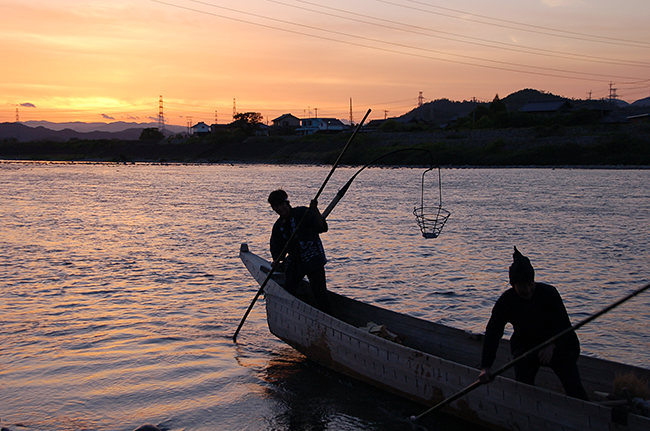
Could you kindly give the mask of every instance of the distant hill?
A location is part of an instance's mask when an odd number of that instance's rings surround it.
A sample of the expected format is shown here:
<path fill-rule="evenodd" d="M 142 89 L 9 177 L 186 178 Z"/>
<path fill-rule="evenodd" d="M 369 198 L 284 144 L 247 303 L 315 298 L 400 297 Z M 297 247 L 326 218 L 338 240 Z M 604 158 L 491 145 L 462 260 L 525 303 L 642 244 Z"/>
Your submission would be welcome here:
<path fill-rule="evenodd" d="M 21 142 L 25 142 L 41 140 L 47 140 L 59 142 L 67 141 L 73 138 L 93 140 L 103 139 L 138 140 L 142 131 L 145 128 L 132 128 L 116 132 L 97 131 L 89 132 L 78 132 L 72 129 L 52 130 L 41 126 L 37 127 L 30 127 L 20 123 L 0 123 L 0 139 L 14 138 Z"/>
<path fill-rule="evenodd" d="M 456 117 L 466 116 L 474 110 L 478 104 L 488 104 L 492 101 L 482 102 L 469 101 L 457 102 L 451 101 L 447 99 L 438 99 L 424 104 L 397 118 L 403 120 L 415 119 L 438 125 L 443 126 Z M 517 111 L 523 106 L 530 101 L 547 101 L 564 100 L 568 101 L 573 105 L 579 102 L 586 102 L 584 101 L 574 100 L 550 93 L 533 89 L 523 89 L 501 98 L 502 101 L 510 111 Z M 618 109 L 628 110 L 633 114 L 643 107 L 650 106 L 650 96 L 630 104 L 622 100 L 616 100 L 615 104 Z M 637 109 L 630 109 L 633 107 Z"/>
<path fill-rule="evenodd" d="M 636 107 L 650 107 L 650 97 L 646 97 L 648 98 L 640 99 L 632 103 L 631 106 Z"/>
<path fill-rule="evenodd" d="M 464 101 L 460 102 L 447 99 L 440 99 L 428 102 L 399 117 L 402 120 L 406 120 L 415 119 L 430 123 L 442 125 L 457 117 L 465 116 L 472 112 L 479 103 L 475 101 Z"/>
<path fill-rule="evenodd" d="M 615 99 L 614 102 L 617 108 L 624 108 L 629 106 L 631 105 L 627 102 L 623 100 L 617 99 Z"/>
<path fill-rule="evenodd" d="M 501 99 L 507 107 L 509 111 L 517 111 L 527 103 L 530 101 L 545 101 L 568 100 L 567 98 L 533 89 L 523 89 L 509 95 Z"/>
<path fill-rule="evenodd" d="M 144 128 L 158 127 L 157 122 L 140 123 L 119 121 L 110 123 L 96 122 L 90 123 L 78 122 L 56 123 L 45 121 L 29 121 L 18 123 L 0 123 L 0 139 L 14 138 L 22 142 L 37 140 L 67 141 L 72 138 L 83 139 L 114 139 L 137 140 Z M 444 126 L 457 118 L 468 115 L 480 104 L 489 104 L 492 100 L 483 102 L 471 101 L 454 101 L 444 98 L 428 102 L 400 116 L 395 118 L 402 121 L 416 120 L 435 125 Z M 599 101 L 584 101 L 570 99 L 547 92 L 526 88 L 500 98 L 510 111 L 517 111 L 529 101 L 538 100 L 568 100 L 575 106 Z M 616 100 L 616 111 L 620 111 L 622 117 L 650 112 L 650 97 L 635 101 L 631 104 L 621 100 Z M 165 125 L 165 132 L 167 136 L 178 133 L 185 133 L 187 128 L 183 126 Z"/>
<path fill-rule="evenodd" d="M 471 113 L 479 104 L 492 102 L 482 102 L 470 101 L 456 102 L 445 99 L 438 99 L 424 104 L 403 115 L 399 118 L 403 120 L 414 119 L 421 120 L 430 123 L 442 125 L 457 117 L 462 117 Z M 534 100 L 562 100 L 562 97 L 532 89 L 524 89 L 511 94 L 506 97 L 501 99 L 510 111 L 516 111 L 529 101 Z"/>
<path fill-rule="evenodd" d="M 40 126 L 51 130 L 58 131 L 69 129 L 83 133 L 99 131 L 100 132 L 112 132 L 110 133 L 120 132 L 130 129 L 158 128 L 158 122 L 152 122 L 142 123 L 121 121 L 108 123 L 100 122 L 84 123 L 86 122 L 71 122 L 57 123 L 46 121 L 34 121 L 30 120 L 21 123 L 27 126 L 36 128 Z M 182 133 L 188 129 L 182 126 L 166 125 L 164 130 L 169 134 Z"/>

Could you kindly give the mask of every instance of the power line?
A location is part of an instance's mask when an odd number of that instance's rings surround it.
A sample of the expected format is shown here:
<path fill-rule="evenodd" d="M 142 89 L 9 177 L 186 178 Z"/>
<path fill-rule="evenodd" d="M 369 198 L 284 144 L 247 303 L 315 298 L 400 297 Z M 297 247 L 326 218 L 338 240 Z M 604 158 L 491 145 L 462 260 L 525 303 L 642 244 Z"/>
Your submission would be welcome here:
<path fill-rule="evenodd" d="M 293 5 L 277 0 L 267 0 L 273 3 L 310 12 L 352 21 L 388 29 L 461 43 L 481 46 L 513 52 L 519 52 L 527 54 L 558 58 L 595 62 L 608 64 L 628 66 L 650 67 L 650 63 L 631 60 L 623 60 L 559 51 L 531 47 L 496 41 L 438 30 L 428 28 L 358 13 L 319 4 L 303 0 L 294 1 L 351 15 L 387 23 L 393 25 L 385 25 L 347 17 L 331 13 Z M 405 28 L 393 27 L 394 24 Z M 440 34 L 454 37 L 440 36 Z M 457 38 L 463 38 L 468 40 L 461 40 Z"/>
<path fill-rule="evenodd" d="M 450 11 L 462 15 L 462 17 L 446 14 L 433 12 L 429 10 L 411 7 L 403 5 L 386 0 L 375 0 L 375 1 L 395 6 L 448 17 L 465 21 L 469 21 L 487 25 L 506 28 L 551 36 L 567 38 L 592 42 L 628 46 L 642 48 L 650 48 L 650 42 L 629 40 L 589 34 L 524 23 L 492 17 L 430 4 L 424 2 L 413 0 L 405 0 L 409 2 L 433 8 Z M 502 25 L 469 18 L 466 16 L 474 16 L 503 23 L 509 25 Z M 510 25 L 515 25 L 521 27 L 514 27 Z"/>
<path fill-rule="evenodd" d="M 622 80 L 641 80 L 641 78 L 615 75 L 607 75 L 595 73 L 574 71 L 538 66 L 533 66 L 482 58 L 407 45 L 351 34 L 283 20 L 221 6 L 197 0 L 190 0 L 191 2 L 267 20 L 318 31 L 386 45 L 437 54 L 496 64 L 500 66 L 450 59 L 380 47 L 357 42 L 348 41 L 260 23 L 209 12 L 159 0 L 150 0 L 153 2 L 169 6 L 256 26 L 344 44 L 426 59 L 446 62 L 509 72 L 576 80 L 588 80 L 593 81 L 597 78 L 604 79 L 616 78 Z M 516 69 L 505 67 L 510 66 L 532 69 L 533 70 Z"/>

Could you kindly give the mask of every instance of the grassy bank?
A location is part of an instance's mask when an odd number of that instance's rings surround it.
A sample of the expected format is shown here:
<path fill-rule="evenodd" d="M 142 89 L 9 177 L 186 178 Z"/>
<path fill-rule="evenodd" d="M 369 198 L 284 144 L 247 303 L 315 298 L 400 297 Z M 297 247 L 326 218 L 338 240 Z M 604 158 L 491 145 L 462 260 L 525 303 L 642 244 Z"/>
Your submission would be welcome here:
<path fill-rule="evenodd" d="M 543 128 L 455 131 L 428 131 L 397 133 L 359 133 L 341 161 L 350 165 L 361 165 L 392 151 L 411 147 L 430 151 L 431 158 L 418 151 L 410 152 L 404 151 L 383 159 L 378 163 L 388 165 L 407 165 L 478 166 L 650 166 L 650 124 L 585 129 L 581 128 Z M 178 142 L 125 141 L 119 140 L 72 140 L 65 142 L 49 142 L 45 141 L 21 142 L 6 140 L 0 142 L 0 158 L 19 160 L 135 162 L 166 162 L 211 163 L 239 162 L 252 163 L 301 163 L 330 164 L 334 162 L 350 136 L 349 134 L 317 135 L 309 136 L 236 137 L 232 135 L 194 137 Z"/>

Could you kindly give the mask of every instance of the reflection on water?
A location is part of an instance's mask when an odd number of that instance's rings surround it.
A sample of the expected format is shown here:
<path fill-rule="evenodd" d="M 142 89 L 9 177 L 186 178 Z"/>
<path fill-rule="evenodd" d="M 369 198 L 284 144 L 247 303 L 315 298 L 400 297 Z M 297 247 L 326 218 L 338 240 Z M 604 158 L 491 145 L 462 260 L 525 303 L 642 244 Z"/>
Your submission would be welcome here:
<path fill-rule="evenodd" d="M 414 431 L 414 425 L 407 419 L 412 415 L 421 413 L 422 409 L 403 399 L 386 393 L 304 360 L 302 356 L 290 348 L 283 348 L 273 353 L 261 377 L 269 384 L 267 389 L 269 397 L 279 403 L 272 417 L 268 418 L 265 429 L 276 430 L 338 430 L 342 431 L 355 430 L 375 430 Z M 443 429 L 448 431 L 472 429 L 478 431 L 482 429 L 450 417 L 441 413 L 427 424 L 436 424 L 432 429 Z"/>
<path fill-rule="evenodd" d="M 257 288 L 237 257 L 240 242 L 249 242 L 252 251 L 268 257 L 268 236 L 276 216 L 265 201 L 269 190 L 285 187 L 293 205 L 307 205 L 328 173 L 330 167 L 272 166 L 180 166 L 52 164 L 0 164 L 0 180 L 4 186 L 0 206 L 0 274 L 3 311 L 0 315 L 0 417 L 2 426 L 25 425 L 32 430 L 132 430 L 148 421 L 172 430 L 409 429 L 403 418 L 420 413 L 420 407 L 313 365 L 268 333 L 261 302 L 247 320 L 236 346 L 230 339 Z M 648 282 L 650 206 L 650 170 L 442 169 L 443 203 L 452 213 L 439 239 L 422 239 L 411 210 L 420 203 L 421 169 L 367 169 L 355 181 L 349 192 L 329 217 L 330 231 L 322 236 L 328 257 L 328 284 L 332 290 L 388 308 L 476 332 L 482 332 L 493 303 L 506 285 L 513 244 L 531 258 L 540 280 L 557 285 L 574 323 Z M 649 352 L 650 295 L 642 295 L 583 328 L 579 333 L 584 353 L 646 366 Z M 319 201 L 323 209 L 357 169 L 339 167 Z M 462 429 L 463 424 L 441 417 L 438 429 Z"/>

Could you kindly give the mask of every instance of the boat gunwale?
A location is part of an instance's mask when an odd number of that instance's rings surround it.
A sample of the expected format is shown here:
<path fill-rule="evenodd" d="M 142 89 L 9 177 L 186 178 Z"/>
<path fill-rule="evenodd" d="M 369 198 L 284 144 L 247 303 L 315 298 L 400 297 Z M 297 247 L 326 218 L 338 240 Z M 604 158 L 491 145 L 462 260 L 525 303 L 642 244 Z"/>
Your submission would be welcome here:
<path fill-rule="evenodd" d="M 285 291 L 278 283 L 271 278 L 265 288 L 268 327 L 273 334 L 312 360 L 305 352 L 310 348 L 274 332 L 270 320 L 269 305 L 279 297 L 288 304 L 298 304 L 302 307 L 308 307 L 312 320 L 330 329 L 334 320 L 338 326 L 346 327 L 346 335 L 351 336 L 350 332 L 366 343 L 379 346 L 384 350 L 403 350 L 410 356 L 426 356 L 452 367 L 460 367 L 478 374 L 479 369 L 438 356 L 434 354 L 376 336 L 350 323 L 324 313 L 307 303 Z M 484 399 L 490 396 L 490 392 L 498 392 L 501 388 L 504 392 L 511 392 L 524 399 L 535 399 L 538 406 L 542 400 L 548 400 L 551 405 L 571 406 L 567 412 L 567 419 L 575 421 L 574 411 L 582 411 L 588 422 L 592 419 L 598 418 L 604 423 L 614 424 L 612 417 L 613 408 L 593 401 L 586 401 L 569 397 L 564 394 L 547 388 L 523 384 L 505 376 L 497 376 L 493 382 L 478 389 L 474 397 L 480 395 L 480 391 L 486 392 L 479 398 Z M 450 330 L 454 333 L 477 338 L 475 335 L 462 330 L 383 308 L 335 293 L 330 292 L 335 298 L 339 298 L 372 310 L 376 310 L 413 321 L 419 322 L 424 326 L 436 329 Z M 346 371 L 344 366 L 333 367 L 327 364 L 320 364 L 352 377 L 429 406 L 437 402 L 424 400 L 406 392 L 395 390 L 389 385 L 352 369 Z M 630 413 L 627 416 L 628 423 L 636 424 L 634 429 L 646 429 L 650 424 L 650 418 Z M 603 359 L 584 357 L 608 365 L 617 365 L 650 373 L 650 371 L 639 367 L 617 363 Z M 260 267 L 269 264 L 266 260 L 248 251 L 243 253 L 259 262 L 251 265 L 258 266 L 260 275 L 265 272 Z M 242 256 L 239 255 L 254 276 L 253 270 Z M 459 408 L 452 405 L 450 411 L 458 413 Z M 296 306 L 286 306 L 296 312 Z M 589 427 L 583 429 L 601 429 Z M 465 401 L 470 395 L 465 395 Z"/>

